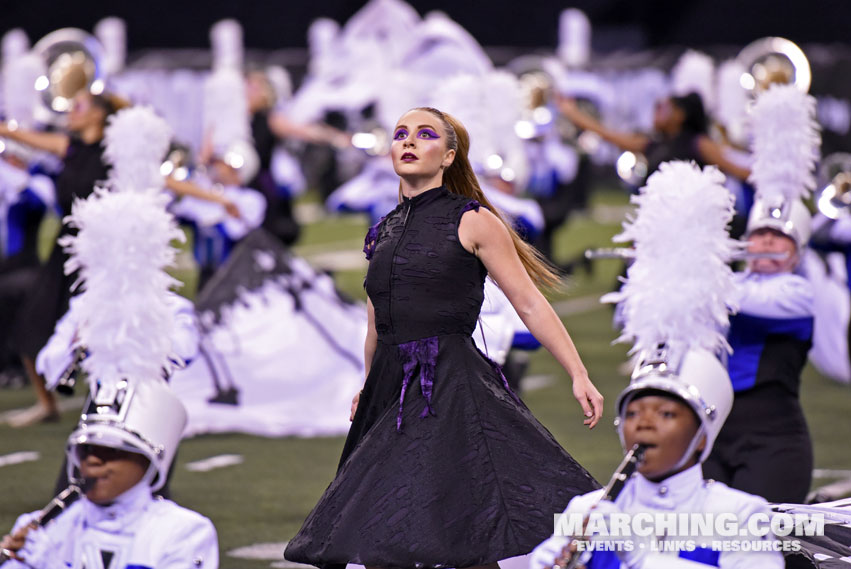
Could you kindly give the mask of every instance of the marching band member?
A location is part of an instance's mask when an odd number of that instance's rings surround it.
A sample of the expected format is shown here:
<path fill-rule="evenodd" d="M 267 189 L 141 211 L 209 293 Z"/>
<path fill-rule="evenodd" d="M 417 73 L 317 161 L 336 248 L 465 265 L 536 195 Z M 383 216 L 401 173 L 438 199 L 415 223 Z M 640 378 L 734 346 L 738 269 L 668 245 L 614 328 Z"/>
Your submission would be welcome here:
<path fill-rule="evenodd" d="M 206 165 L 206 175 L 197 171 L 193 180 L 179 181 L 169 176 L 165 185 L 171 190 L 184 196 L 171 207 L 171 211 L 180 218 L 188 222 L 193 231 L 194 253 L 200 269 L 199 288 L 203 286 L 225 260 L 236 243 L 250 231 L 260 226 L 265 216 L 266 201 L 261 193 L 246 186 L 256 175 L 259 168 L 259 157 L 252 144 L 243 76 L 237 69 L 223 65 L 212 73 L 205 84 L 204 118 L 206 127 L 207 139 L 201 154 L 201 162 Z M 221 197 L 218 201 L 208 199 L 209 195 Z"/>
<path fill-rule="evenodd" d="M 723 176 L 714 168 L 703 169 L 683 162 L 664 163 L 633 201 L 640 207 L 618 240 L 634 240 L 636 256 L 622 290 L 603 298 L 620 302 L 626 323 L 621 339 L 633 339 L 637 362 L 630 385 L 618 396 L 616 426 L 625 453 L 639 443 L 645 447 L 635 475 L 628 479 L 619 494 L 603 500 L 605 489 L 574 498 L 563 515 L 615 514 L 692 513 L 732 514 L 741 525 L 752 515 L 769 513 L 765 500 L 706 479 L 702 469 L 733 403 L 733 393 L 725 367 L 715 355 L 727 345 L 722 332 L 735 294 L 732 272 L 727 265 L 735 246 L 725 230 L 733 215 L 733 199 L 722 184 Z M 554 535 L 534 550 L 530 566 L 534 569 L 557 566 L 564 567 L 577 554 L 582 566 L 633 569 L 659 567 L 783 568 L 782 555 L 769 543 L 762 552 L 736 551 L 719 544 L 715 535 L 690 535 L 684 536 L 660 535 L 657 527 L 655 534 L 643 540 L 626 537 L 625 546 L 582 552 L 570 545 L 570 537 Z M 591 542 L 607 542 L 607 535 L 592 535 Z M 772 535 L 755 539 L 771 543 Z M 685 544 L 686 539 L 694 539 L 693 547 Z"/>
<path fill-rule="evenodd" d="M 160 569 L 195 567 L 215 569 L 218 565 L 218 542 L 215 529 L 210 520 L 169 500 L 155 499 L 153 495 L 165 482 L 186 422 L 186 410 L 160 377 L 136 378 L 131 387 L 114 391 L 112 385 L 99 384 L 77 428 L 67 440 L 68 479 L 78 484 L 88 481 L 89 486 L 84 495 L 47 526 L 39 527 L 33 521 L 38 512 L 20 516 L 10 534 L 4 537 L 0 545 L 13 560 L 4 565 L 10 569 L 59 569 L 110 565 L 109 559 L 119 567 L 156 567 Z"/>
<path fill-rule="evenodd" d="M 177 323 L 169 303 L 170 288 L 178 283 L 163 270 L 174 261 L 176 251 L 169 243 L 182 235 L 173 218 L 166 211 L 167 198 L 158 186 L 149 184 L 158 176 L 157 162 L 126 165 L 117 159 L 109 188 L 98 189 L 89 199 L 76 201 L 68 225 L 78 232 L 60 242 L 69 254 L 68 272 L 78 271 L 83 291 L 75 298 L 80 345 L 87 346 L 87 354 L 80 364 L 89 378 L 91 398 L 67 444 L 68 478 L 82 489 L 83 496 L 45 526 L 33 523 L 40 515 L 22 515 L 0 546 L 15 568 L 48 569 L 113 566 L 172 568 L 218 567 L 218 545 L 215 529 L 208 519 L 173 502 L 152 497 L 166 482 L 187 418 L 185 409 L 161 377 L 174 350 Z M 111 149 L 108 144 L 107 155 L 133 151 L 124 145 Z M 140 141 L 149 142 L 146 137 L 137 131 Z"/>
<path fill-rule="evenodd" d="M 54 154 L 62 158 L 62 170 L 55 180 L 56 198 L 61 216 L 67 215 L 75 198 L 84 198 L 92 192 L 96 182 L 107 179 L 108 170 L 102 156 L 103 150 L 101 144 L 108 117 L 127 104 L 122 100 L 110 94 L 93 95 L 86 90 L 74 97 L 68 116 L 67 132 L 41 132 L 24 128 L 14 128 L 12 123 L 0 123 L 0 135 L 22 144 Z M 30 409 L 27 415 L 20 415 L 16 423 L 20 426 L 41 420 L 54 420 L 58 418 L 58 409 L 52 396 L 44 387 L 44 380 L 35 372 L 34 361 L 38 352 L 46 343 L 57 321 L 67 309 L 71 294 L 72 276 L 62 273 L 66 257 L 61 247 L 54 246 L 49 259 L 42 268 L 38 279 L 19 311 L 16 327 L 17 344 L 28 376 L 38 395 L 39 403 Z M 63 226 L 58 239 L 68 235 L 68 230 Z"/>
<path fill-rule="evenodd" d="M 805 274 L 814 287 L 815 328 L 810 359 L 821 373 L 840 383 L 849 384 L 851 379 L 851 329 L 848 324 L 851 319 L 851 269 L 851 218 L 848 214 L 851 202 L 851 173 L 846 162 L 843 170 L 834 177 L 823 191 L 818 201 L 820 210 L 813 220 L 813 234 L 810 240 L 810 249 L 803 261 Z M 819 254 L 826 255 L 823 261 Z"/>
<path fill-rule="evenodd" d="M 757 198 L 749 216 L 746 235 L 750 252 L 780 254 L 781 259 L 764 258 L 750 259 L 746 270 L 737 276 L 739 313 L 732 317 L 728 338 L 733 351 L 729 361 L 730 380 L 736 393 L 735 404 L 706 468 L 709 475 L 738 489 L 760 495 L 773 502 L 804 502 L 812 480 L 813 457 L 812 444 L 799 399 L 801 376 L 812 341 L 814 324 L 813 289 L 810 281 L 795 273 L 810 236 L 811 215 L 801 201 L 815 185 L 814 168 L 820 141 L 815 115 L 815 99 L 801 92 L 793 85 L 775 85 L 759 96 L 752 112 L 754 144 L 753 179 Z"/>
<path fill-rule="evenodd" d="M 648 134 L 619 131 L 606 125 L 579 109 L 574 100 L 560 96 L 558 103 L 559 111 L 579 128 L 596 133 L 604 140 L 623 150 L 642 153 L 648 158 L 648 174 L 652 174 L 663 162 L 673 160 L 693 160 L 701 164 L 715 164 L 726 173 L 741 179 L 746 179 L 750 172 L 727 157 L 722 147 L 707 135 L 708 121 L 703 102 L 697 92 L 679 96 L 672 96 L 658 100 L 655 105 L 653 119 L 653 132 Z"/>
<path fill-rule="evenodd" d="M 19 365 L 12 333 L 19 307 L 34 284 L 40 268 L 37 246 L 39 229 L 46 212 L 55 206 L 55 187 L 52 179 L 43 173 L 38 165 L 31 165 L 31 154 L 22 147 L 6 140 L 4 150 L 0 156 L 0 372 L 6 372 Z"/>

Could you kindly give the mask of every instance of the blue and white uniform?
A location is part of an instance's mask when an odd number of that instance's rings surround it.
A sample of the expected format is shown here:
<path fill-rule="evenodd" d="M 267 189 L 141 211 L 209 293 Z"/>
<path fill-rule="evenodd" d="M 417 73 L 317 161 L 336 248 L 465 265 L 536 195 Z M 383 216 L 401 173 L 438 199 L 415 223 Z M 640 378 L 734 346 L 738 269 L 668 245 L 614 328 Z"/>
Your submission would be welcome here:
<path fill-rule="evenodd" d="M 228 215 L 221 204 L 188 196 L 184 196 L 170 207 L 170 211 L 183 223 L 187 224 L 193 229 L 194 257 L 201 269 L 202 285 L 227 258 L 234 246 L 249 232 L 259 227 L 263 222 L 266 209 L 266 200 L 260 192 L 252 189 L 229 186 L 222 189 L 224 196 L 235 203 L 242 216 L 238 219 Z"/>
<path fill-rule="evenodd" d="M 835 220 L 818 213 L 813 220 L 813 233 L 808 250 L 803 258 L 803 267 L 816 292 L 815 299 L 815 330 L 810 358 L 818 370 L 825 375 L 841 383 L 851 383 L 851 316 L 851 217 L 845 217 Z"/>
<path fill-rule="evenodd" d="M 744 521 L 754 514 L 770 514 L 768 504 L 761 498 L 728 487 L 722 483 L 704 479 L 699 463 L 660 482 L 653 482 L 636 473 L 626 484 L 614 503 L 606 502 L 599 507 L 600 512 L 622 512 L 627 514 L 682 513 L 734 514 L 739 522 L 739 527 L 746 527 Z M 701 547 L 700 538 L 670 538 L 684 541 L 694 539 L 696 547 L 670 551 L 659 551 L 664 548 L 656 537 L 648 537 L 634 552 L 618 554 L 614 551 L 599 551 L 582 560 L 588 569 L 648 569 L 657 567 L 684 568 L 718 567 L 722 569 L 779 569 L 785 567 L 782 553 L 773 550 L 759 551 L 724 551 L 724 547 L 713 549 L 711 536 L 707 541 L 706 547 Z M 539 545 L 531 554 L 530 569 L 549 569 L 569 541 L 567 537 L 554 535 Z M 598 490 L 572 499 L 565 511 L 566 514 L 587 514 L 599 500 L 603 490 Z M 772 535 L 761 538 L 767 541 L 776 540 Z"/>
<path fill-rule="evenodd" d="M 45 527 L 28 532 L 26 546 L 17 553 L 27 562 L 9 561 L 3 567 L 10 569 L 186 569 L 190 568 L 213 569 L 218 568 L 218 542 L 215 528 L 210 520 L 169 500 L 154 498 L 146 480 L 121 494 L 110 506 L 100 506 L 83 497 Z M 13 533 L 34 519 L 36 512 L 19 516 Z"/>
<path fill-rule="evenodd" d="M 4 160 L 0 160 L 0 273 L 25 266 L 34 266 L 39 264 L 37 253 L 37 239 L 39 226 L 46 212 L 56 205 L 55 187 L 52 179 L 36 167 L 26 170 L 20 169 Z"/>
<path fill-rule="evenodd" d="M 731 317 L 728 339 L 733 351 L 728 363 L 729 374 L 735 393 L 733 408 L 715 444 L 712 454 L 704 466 L 707 475 L 738 489 L 760 495 L 773 502 L 803 502 L 810 487 L 813 463 L 812 445 L 799 399 L 800 378 L 812 342 L 814 327 L 814 295 L 812 285 L 807 279 L 793 273 L 761 274 L 747 272 L 737 275 L 739 312 Z"/>
<path fill-rule="evenodd" d="M 46 212 L 56 204 L 54 181 L 36 166 L 27 171 L 0 159 L 0 370 L 17 359 L 16 353 L 20 350 L 16 342 L 15 323 L 22 305 L 35 284 L 39 274 L 38 239 L 39 228 Z"/>

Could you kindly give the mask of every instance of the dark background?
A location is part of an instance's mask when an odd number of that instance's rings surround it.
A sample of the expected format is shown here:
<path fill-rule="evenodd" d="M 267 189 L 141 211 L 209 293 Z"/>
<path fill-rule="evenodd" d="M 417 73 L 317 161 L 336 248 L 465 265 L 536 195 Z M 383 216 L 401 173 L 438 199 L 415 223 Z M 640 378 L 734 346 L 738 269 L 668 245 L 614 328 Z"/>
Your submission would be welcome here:
<path fill-rule="evenodd" d="M 574 0 L 570 2 L 554 0 L 500 1 L 476 0 L 415 0 L 409 3 L 422 14 L 435 9 L 444 11 L 468 30 L 485 46 L 551 47 L 557 44 L 557 18 L 562 9 L 573 6 L 585 10 L 594 25 L 593 45 L 596 52 L 676 45 L 703 47 L 718 45 L 743 45 L 756 38 L 778 34 L 799 43 L 846 43 L 851 33 L 851 0 Z M 168 0 L 0 0 L 0 34 L 14 27 L 24 27 L 33 43 L 51 30 L 71 26 L 91 30 L 98 20 L 107 16 L 121 16 L 128 25 L 128 51 L 165 47 L 174 48 L 208 47 L 208 28 L 219 19 L 230 17 L 240 19 L 245 31 L 245 44 L 248 49 L 275 49 L 306 46 L 306 28 L 315 17 L 324 16 L 343 22 L 364 4 L 364 0 L 198 0 L 194 1 Z"/>

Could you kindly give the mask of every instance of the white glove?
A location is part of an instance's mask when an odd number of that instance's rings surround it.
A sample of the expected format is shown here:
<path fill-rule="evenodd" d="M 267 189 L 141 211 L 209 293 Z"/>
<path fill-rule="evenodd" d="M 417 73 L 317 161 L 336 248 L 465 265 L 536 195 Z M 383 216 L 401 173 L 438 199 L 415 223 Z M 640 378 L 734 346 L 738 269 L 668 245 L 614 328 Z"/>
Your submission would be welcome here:
<path fill-rule="evenodd" d="M 26 536 L 25 545 L 16 554 L 24 560 L 25 565 L 33 569 L 65 569 L 65 564 L 60 560 L 56 559 L 56 553 L 59 548 L 58 544 L 54 543 L 42 526 L 29 531 Z"/>
<path fill-rule="evenodd" d="M 530 558 L 529 569 L 551 569 L 557 558 L 561 557 L 562 551 L 570 542 L 569 538 L 561 536 L 552 536 L 537 546 L 531 554 Z"/>
<path fill-rule="evenodd" d="M 591 539 L 597 543 L 608 543 L 613 544 L 611 548 L 616 554 L 622 563 L 629 569 L 641 569 L 650 551 L 650 542 L 653 538 L 652 536 L 644 537 L 629 534 L 621 536 L 596 536 Z M 603 516 L 607 521 L 607 527 L 611 530 L 613 526 L 610 522 L 612 515 L 622 515 L 620 508 L 611 501 L 602 500 L 592 509 L 592 513 Z"/>

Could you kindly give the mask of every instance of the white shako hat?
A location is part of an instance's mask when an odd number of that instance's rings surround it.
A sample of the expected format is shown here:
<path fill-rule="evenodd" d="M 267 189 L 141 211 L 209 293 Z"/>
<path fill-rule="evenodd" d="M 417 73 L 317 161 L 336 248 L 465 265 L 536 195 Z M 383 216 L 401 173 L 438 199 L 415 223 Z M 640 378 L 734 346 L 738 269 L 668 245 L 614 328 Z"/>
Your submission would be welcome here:
<path fill-rule="evenodd" d="M 700 463 L 707 459 L 714 443 L 732 407 L 734 396 L 732 385 L 725 367 L 713 353 L 699 348 L 689 350 L 682 358 L 677 369 L 669 367 L 669 356 L 663 348 L 642 354 L 635 369 L 630 385 L 619 394 L 616 403 L 617 418 L 615 422 L 622 445 L 626 451 L 623 430 L 624 414 L 629 403 L 647 392 L 664 392 L 680 399 L 692 409 L 701 423 L 698 430 L 676 468 L 681 467 L 695 452 L 704 434 L 707 441 L 699 459 Z"/>
<path fill-rule="evenodd" d="M 632 241 L 635 253 L 621 290 L 604 296 L 603 301 L 616 302 L 624 325 L 619 341 L 633 341 L 632 353 L 637 354 L 637 364 L 630 384 L 617 398 L 615 423 L 623 445 L 623 415 L 629 402 L 645 391 L 661 391 L 681 399 L 694 410 L 700 422 L 700 428 L 675 469 L 680 467 L 692 457 L 705 434 L 707 443 L 699 459 L 705 460 L 732 406 L 733 390 L 725 366 L 716 355 L 730 349 L 725 337 L 730 310 L 734 308 L 735 287 L 729 263 L 740 244 L 728 236 L 727 227 L 733 216 L 735 199 L 724 186 L 724 176 L 714 167 L 700 168 L 693 163 L 675 161 L 662 164 L 632 201 L 639 208 L 624 224 L 624 231 L 613 239 L 619 242 Z"/>
<path fill-rule="evenodd" d="M 99 386 L 92 397 L 88 401 L 76 430 L 69 436 L 67 444 L 68 468 L 69 479 L 79 478 L 79 459 L 76 451 L 78 446 L 84 444 L 103 446 L 140 454 L 146 457 L 150 463 L 145 478 L 155 492 L 164 485 L 187 421 L 187 413 L 183 405 L 163 379 L 156 379 L 141 381 L 126 381 Z"/>
<path fill-rule="evenodd" d="M 805 247 L 811 234 L 811 215 L 802 200 L 809 196 L 816 184 L 815 167 L 819 157 L 820 140 L 819 127 L 815 119 L 816 107 L 815 98 L 801 91 L 795 86 L 777 84 L 760 94 L 751 112 L 751 121 L 753 136 L 752 148 L 754 159 L 750 180 L 756 188 L 756 199 L 749 215 L 746 236 L 757 229 L 766 228 L 775 229 L 794 240 L 799 251 Z"/>

